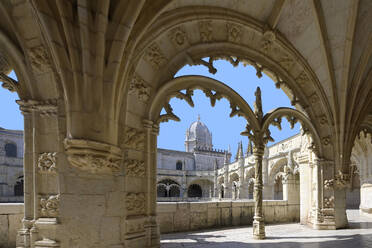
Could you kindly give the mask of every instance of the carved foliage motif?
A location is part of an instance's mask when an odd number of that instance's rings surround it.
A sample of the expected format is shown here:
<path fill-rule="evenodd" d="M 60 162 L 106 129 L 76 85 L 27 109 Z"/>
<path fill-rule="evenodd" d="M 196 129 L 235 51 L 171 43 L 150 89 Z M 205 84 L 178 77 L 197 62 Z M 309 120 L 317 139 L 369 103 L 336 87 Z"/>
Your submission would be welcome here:
<path fill-rule="evenodd" d="M 60 196 L 58 195 L 50 195 L 52 196 L 42 197 L 40 199 L 40 212 L 42 217 L 57 217 L 59 213 L 59 206 Z"/>
<path fill-rule="evenodd" d="M 132 214 L 143 214 L 145 211 L 146 202 L 145 195 L 144 193 L 127 193 L 125 201 L 126 203 L 126 209 Z"/>
<path fill-rule="evenodd" d="M 144 131 L 135 128 L 127 127 L 125 129 L 123 144 L 125 148 L 133 149 L 138 150 L 144 150 L 145 140 L 145 135 Z"/>
<path fill-rule="evenodd" d="M 54 116 L 58 113 L 57 100 L 55 99 L 52 99 L 43 101 L 33 100 L 17 100 L 16 102 L 18 103 L 23 114 L 27 114 L 32 112 L 33 111 L 39 112 L 41 116 Z"/>
<path fill-rule="evenodd" d="M 332 196 L 330 197 L 325 197 L 324 200 L 324 207 L 327 208 L 334 208 L 334 197 Z"/>
<path fill-rule="evenodd" d="M 38 161 L 38 165 L 39 171 L 44 172 L 54 172 L 56 169 L 56 152 L 50 153 L 52 152 L 49 152 L 45 153 L 41 153 L 39 156 Z"/>
<path fill-rule="evenodd" d="M 165 57 L 162 53 L 160 48 L 156 43 L 152 43 L 147 49 L 145 55 L 145 60 L 149 62 L 154 68 L 159 69 L 162 65 L 166 63 L 167 59 Z"/>
<path fill-rule="evenodd" d="M 309 78 L 305 72 L 303 70 L 296 79 L 297 82 L 301 87 L 305 87 L 307 84 L 309 80 Z"/>
<path fill-rule="evenodd" d="M 208 42 L 212 41 L 213 37 L 212 36 L 212 28 L 211 21 L 202 21 L 198 23 L 200 34 L 200 38 L 202 42 Z"/>
<path fill-rule="evenodd" d="M 181 27 L 177 27 L 170 31 L 169 36 L 169 37 L 173 43 L 177 46 L 181 46 L 185 44 L 188 41 L 186 33 Z"/>
<path fill-rule="evenodd" d="M 339 188 L 340 189 L 347 187 L 349 183 L 350 177 L 350 175 L 348 174 L 343 173 L 342 171 L 338 171 L 334 179 L 332 179 L 324 180 L 324 185 L 325 189 Z"/>
<path fill-rule="evenodd" d="M 230 23 L 227 23 L 227 28 L 228 38 L 227 36 L 228 41 L 236 43 L 239 43 L 241 39 L 242 35 L 242 27 L 238 25 Z"/>
<path fill-rule="evenodd" d="M 130 159 L 128 159 L 124 161 L 124 165 L 125 165 L 127 176 L 138 177 L 144 177 L 145 175 L 145 165 L 144 161 L 140 160 Z"/>
<path fill-rule="evenodd" d="M 40 72 L 45 71 L 50 65 L 49 57 L 44 47 L 43 46 L 39 46 L 39 47 L 30 48 L 29 53 L 30 62 L 33 68 Z"/>
<path fill-rule="evenodd" d="M 129 94 L 133 95 L 137 95 L 138 99 L 143 102 L 147 102 L 150 96 L 150 88 L 144 80 L 137 75 L 134 75 L 129 87 Z"/>

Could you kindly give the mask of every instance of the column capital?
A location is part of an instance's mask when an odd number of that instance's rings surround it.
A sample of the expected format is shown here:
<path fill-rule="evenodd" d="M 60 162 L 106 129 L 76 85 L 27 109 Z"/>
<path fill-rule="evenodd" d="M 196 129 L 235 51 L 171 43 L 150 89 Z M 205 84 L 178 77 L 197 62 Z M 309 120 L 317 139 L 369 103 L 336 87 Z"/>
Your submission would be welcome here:
<path fill-rule="evenodd" d="M 159 125 L 157 124 L 153 121 L 146 119 L 144 119 L 142 120 L 143 126 L 146 130 L 149 130 L 152 134 L 157 135 L 159 135 Z"/>

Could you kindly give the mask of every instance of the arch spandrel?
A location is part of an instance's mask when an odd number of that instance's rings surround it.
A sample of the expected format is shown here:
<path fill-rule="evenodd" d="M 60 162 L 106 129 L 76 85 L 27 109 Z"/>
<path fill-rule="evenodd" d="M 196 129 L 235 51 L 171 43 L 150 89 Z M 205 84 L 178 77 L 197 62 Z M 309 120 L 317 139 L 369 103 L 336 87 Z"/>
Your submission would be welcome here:
<path fill-rule="evenodd" d="M 307 63 L 286 39 L 277 34 L 265 29 L 264 25 L 252 19 L 244 18 L 236 13 L 229 11 L 223 15 L 214 9 L 206 13 L 201 10 L 197 20 L 194 13 L 188 13 L 188 9 L 181 9 L 173 13 L 160 17 L 158 21 L 152 25 L 148 33 L 138 44 L 133 55 L 133 59 L 131 75 L 127 75 L 130 82 L 134 76 L 142 78 L 155 94 L 162 84 L 172 79 L 177 71 L 185 65 L 203 64 L 213 71 L 212 65 L 201 62 L 201 58 L 210 57 L 234 60 L 254 66 L 258 75 L 265 71 L 272 79 L 276 79 L 277 87 L 281 87 L 290 98 L 294 106 L 306 112 L 321 137 L 331 136 L 332 132 L 331 125 L 325 125 L 332 123 L 332 113 L 326 96 L 315 74 Z M 331 150 L 327 157 L 332 157 Z M 234 65 L 235 61 L 229 61 Z"/>

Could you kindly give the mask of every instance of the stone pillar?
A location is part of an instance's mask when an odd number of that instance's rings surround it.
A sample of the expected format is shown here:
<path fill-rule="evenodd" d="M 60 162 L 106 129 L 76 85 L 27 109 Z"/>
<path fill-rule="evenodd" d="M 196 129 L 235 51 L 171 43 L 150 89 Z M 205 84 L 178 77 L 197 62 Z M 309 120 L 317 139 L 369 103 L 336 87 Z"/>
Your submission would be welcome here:
<path fill-rule="evenodd" d="M 288 175 L 284 177 L 282 181 L 283 187 L 283 200 L 287 201 L 289 205 L 299 205 L 300 203 L 299 180 L 296 180 L 296 176 L 292 174 L 288 174 Z"/>
<path fill-rule="evenodd" d="M 255 176 L 254 193 L 255 207 L 255 211 L 253 225 L 253 238 L 256 239 L 264 239 L 265 237 L 265 232 L 264 219 L 262 201 L 263 203 L 262 194 L 263 196 L 262 188 L 263 190 L 262 169 L 262 163 L 264 151 L 264 145 L 262 144 L 255 144 L 254 151 L 253 153 L 255 157 Z"/>
<path fill-rule="evenodd" d="M 311 172 L 312 168 L 310 167 L 308 154 L 303 154 L 298 157 L 298 160 L 300 172 L 300 223 L 304 225 L 308 224 L 308 217 L 310 213 L 311 209 L 311 185 L 312 187 Z"/>
<path fill-rule="evenodd" d="M 156 189 L 157 177 L 157 137 L 159 133 L 159 126 L 148 120 L 144 120 L 143 122 L 146 133 L 146 144 L 145 149 L 147 157 L 146 164 L 147 162 L 147 177 L 148 185 L 147 220 L 145 223 L 144 227 L 146 231 L 147 239 L 147 247 L 160 247 L 160 233 L 156 218 L 157 214 L 157 193 Z"/>

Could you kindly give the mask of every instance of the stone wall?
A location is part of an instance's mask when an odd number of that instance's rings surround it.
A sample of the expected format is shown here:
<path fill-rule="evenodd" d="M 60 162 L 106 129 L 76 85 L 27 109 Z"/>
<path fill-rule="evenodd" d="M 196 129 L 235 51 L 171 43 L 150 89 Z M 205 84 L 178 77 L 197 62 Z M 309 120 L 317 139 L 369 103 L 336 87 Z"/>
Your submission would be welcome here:
<path fill-rule="evenodd" d="M 157 207 L 158 217 L 158 223 L 160 227 L 160 232 L 165 233 L 203 229 L 207 228 L 227 226 L 250 225 L 252 224 L 254 213 L 254 202 L 252 201 L 231 201 L 209 202 L 198 202 L 158 203 Z M 300 205 L 288 205 L 286 201 L 280 201 L 268 200 L 263 202 L 265 221 L 267 223 L 299 222 L 300 212 Z"/>
<path fill-rule="evenodd" d="M 17 231 L 21 228 L 21 224 L 24 213 L 24 203 L 2 203 L 0 206 L 0 248 L 14 248 L 16 245 L 16 237 Z"/>

